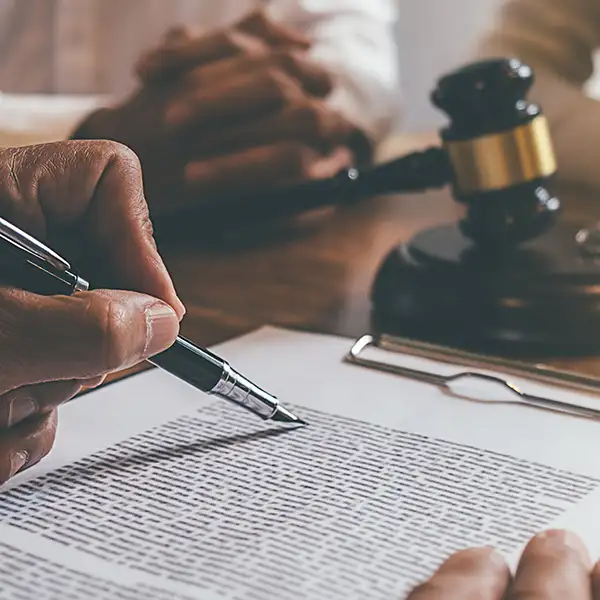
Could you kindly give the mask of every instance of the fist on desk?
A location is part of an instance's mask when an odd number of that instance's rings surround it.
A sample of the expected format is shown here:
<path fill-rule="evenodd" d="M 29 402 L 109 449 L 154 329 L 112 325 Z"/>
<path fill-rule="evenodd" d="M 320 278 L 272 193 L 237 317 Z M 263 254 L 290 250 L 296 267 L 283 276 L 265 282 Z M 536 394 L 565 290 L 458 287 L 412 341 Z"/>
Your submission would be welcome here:
<path fill-rule="evenodd" d="M 143 193 L 138 159 L 130 150 L 111 142 L 66 142 L 0 151 L 0 215 L 32 235 L 47 242 L 54 250 L 69 248 L 68 258 L 79 263 L 88 279 L 102 276 L 102 282 L 128 291 L 111 289 L 77 293 L 72 296 L 41 296 L 11 287 L 11 281 L 0 281 L 0 485 L 25 467 L 36 463 L 46 455 L 53 445 L 57 420 L 56 408 L 82 390 L 99 385 L 107 374 L 127 368 L 169 347 L 175 339 L 184 310 L 154 243 Z M 5 275 L 11 265 L 4 263 L 0 272 Z"/>
<path fill-rule="evenodd" d="M 290 29 L 271 22 L 261 13 L 256 13 L 227 29 L 197 38 L 182 29 L 171 31 L 160 46 L 140 59 L 136 70 L 142 84 L 134 95 L 118 106 L 93 113 L 82 125 L 74 136 L 117 140 L 132 148 L 141 159 L 149 201 L 153 214 L 175 211 L 184 206 L 217 201 L 221 198 L 255 194 L 268 188 L 333 175 L 356 160 L 362 160 L 369 152 L 368 142 L 359 130 L 326 104 L 326 99 L 333 87 L 332 78 L 326 70 L 308 58 L 310 42 Z"/>

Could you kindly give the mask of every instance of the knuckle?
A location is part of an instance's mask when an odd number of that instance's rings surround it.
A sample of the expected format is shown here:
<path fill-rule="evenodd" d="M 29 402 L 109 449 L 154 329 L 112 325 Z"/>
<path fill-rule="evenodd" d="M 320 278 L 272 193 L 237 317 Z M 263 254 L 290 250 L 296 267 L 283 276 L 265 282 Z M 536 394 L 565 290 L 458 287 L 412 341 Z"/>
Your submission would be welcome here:
<path fill-rule="evenodd" d="M 188 41 L 192 37 L 192 33 L 189 27 L 181 24 L 172 27 L 166 31 L 163 37 L 163 44 L 168 45 L 173 45 L 178 43 L 182 43 L 184 41 Z"/>
<path fill-rule="evenodd" d="M 293 49 L 282 49 L 273 54 L 273 58 L 276 65 L 289 72 L 290 74 L 295 75 L 302 70 L 304 62 L 301 53 Z"/>
<path fill-rule="evenodd" d="M 248 19 L 248 23 L 256 27 L 259 26 L 263 26 L 267 25 L 271 22 L 266 13 L 264 9 L 262 10 L 256 10 L 250 15 Z"/>
<path fill-rule="evenodd" d="M 130 148 L 122 143 L 107 140 L 104 140 L 97 142 L 103 145 L 102 150 L 107 157 L 109 161 L 132 169 L 139 170 L 141 167 L 139 158 L 135 152 Z"/>
<path fill-rule="evenodd" d="M 241 54 L 247 56 L 253 55 L 259 49 L 260 45 L 257 40 L 253 39 L 249 34 L 233 29 L 228 29 L 223 32 L 222 43 L 229 53 Z"/>
<path fill-rule="evenodd" d="M 80 148 L 84 148 L 92 162 L 101 163 L 107 168 L 111 166 L 116 166 L 123 169 L 139 171 L 141 168 L 140 161 L 136 153 L 130 148 L 122 143 L 110 140 L 93 140 L 91 141 L 81 141 L 75 142 L 81 145 Z"/>
<path fill-rule="evenodd" d="M 284 76 L 278 67 L 271 66 L 265 70 L 265 78 L 270 87 L 277 92 L 283 92 L 287 82 Z"/>
<path fill-rule="evenodd" d="M 290 105 L 296 102 L 301 96 L 301 91 L 294 81 L 279 69 L 275 68 L 269 68 L 266 73 L 267 83 L 273 92 L 275 97 L 279 99 L 283 105 Z"/>
<path fill-rule="evenodd" d="M 222 32 L 221 37 L 221 41 L 224 47 L 229 49 L 236 50 L 241 50 L 241 38 L 240 33 L 232 29 L 227 29 Z"/>
<path fill-rule="evenodd" d="M 263 35 L 268 28 L 270 23 L 270 21 L 265 13 L 264 9 L 261 9 L 254 11 L 248 15 L 241 21 L 234 26 L 239 30 L 257 35 Z"/>

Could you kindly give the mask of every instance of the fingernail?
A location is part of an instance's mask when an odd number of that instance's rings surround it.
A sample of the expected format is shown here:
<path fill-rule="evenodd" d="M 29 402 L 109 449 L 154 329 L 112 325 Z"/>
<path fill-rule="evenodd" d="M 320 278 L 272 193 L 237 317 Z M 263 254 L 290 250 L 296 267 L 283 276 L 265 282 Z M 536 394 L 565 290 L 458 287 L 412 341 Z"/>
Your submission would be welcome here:
<path fill-rule="evenodd" d="M 502 554 L 501 554 L 494 548 L 490 546 L 487 546 L 483 548 L 489 552 L 487 559 L 495 566 L 501 567 L 505 568 L 507 564 L 505 559 Z"/>
<path fill-rule="evenodd" d="M 10 476 L 13 477 L 25 466 L 29 459 L 29 455 L 27 451 L 15 451 L 11 456 L 11 472 Z"/>
<path fill-rule="evenodd" d="M 167 304 L 162 302 L 158 302 L 146 309 L 147 333 L 147 339 L 143 354 L 143 358 L 147 358 L 165 350 L 172 345 L 179 331 L 179 320 L 173 308 Z"/>
<path fill-rule="evenodd" d="M 84 380 L 81 381 L 81 390 L 91 390 L 101 386 L 105 382 L 107 375 L 97 377 L 93 378 Z"/>
<path fill-rule="evenodd" d="M 484 567 L 490 567 L 506 569 L 507 565 L 503 556 L 490 546 L 483 546 L 459 551 L 452 556 L 446 564 L 450 564 L 452 568 L 464 569 L 465 562 L 471 565 L 476 565 L 477 569 Z M 441 568 L 447 568 L 443 566 Z"/>
<path fill-rule="evenodd" d="M 186 308 L 182 301 L 177 296 L 175 299 L 176 307 L 175 305 L 175 310 L 179 319 L 182 320 L 186 313 Z"/>
<path fill-rule="evenodd" d="M 37 405 L 30 397 L 20 397 L 13 400 L 10 404 L 8 418 L 8 427 L 12 427 L 16 424 L 21 422 L 37 412 Z"/>
<path fill-rule="evenodd" d="M 548 530 L 536 536 L 536 539 L 549 544 L 563 545 L 568 547 L 575 551 L 587 562 L 590 560 L 588 551 L 582 540 L 575 534 L 566 530 Z"/>

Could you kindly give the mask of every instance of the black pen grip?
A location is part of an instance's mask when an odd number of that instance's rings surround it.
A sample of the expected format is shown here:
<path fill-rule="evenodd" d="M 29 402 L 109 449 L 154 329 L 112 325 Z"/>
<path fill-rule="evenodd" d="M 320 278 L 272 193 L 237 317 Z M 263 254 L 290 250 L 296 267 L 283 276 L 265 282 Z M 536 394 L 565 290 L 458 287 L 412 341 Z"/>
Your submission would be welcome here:
<path fill-rule="evenodd" d="M 206 392 L 210 392 L 219 382 L 224 371 L 224 362 L 214 355 L 206 350 L 197 346 L 183 337 L 179 336 L 173 345 L 165 351 L 149 359 L 147 361 L 161 368 L 185 381 L 189 384 Z"/>

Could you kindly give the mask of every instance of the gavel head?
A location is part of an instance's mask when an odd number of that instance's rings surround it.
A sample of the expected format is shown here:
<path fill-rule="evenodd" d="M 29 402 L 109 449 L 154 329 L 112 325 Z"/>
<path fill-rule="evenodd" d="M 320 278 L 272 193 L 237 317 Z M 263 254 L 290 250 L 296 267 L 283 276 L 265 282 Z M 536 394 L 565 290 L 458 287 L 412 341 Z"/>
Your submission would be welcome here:
<path fill-rule="evenodd" d="M 555 224 L 561 204 L 545 187 L 556 172 L 556 162 L 547 124 L 539 106 L 527 101 L 526 96 L 533 83 L 533 72 L 528 66 L 515 59 L 496 59 L 479 62 L 462 68 L 440 79 L 431 101 L 448 115 L 451 123 L 440 133 L 453 170 L 453 189 L 456 199 L 467 206 L 466 216 L 461 225 L 462 232 L 481 246 L 504 246 L 518 243 L 541 234 Z"/>

